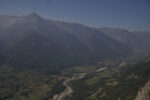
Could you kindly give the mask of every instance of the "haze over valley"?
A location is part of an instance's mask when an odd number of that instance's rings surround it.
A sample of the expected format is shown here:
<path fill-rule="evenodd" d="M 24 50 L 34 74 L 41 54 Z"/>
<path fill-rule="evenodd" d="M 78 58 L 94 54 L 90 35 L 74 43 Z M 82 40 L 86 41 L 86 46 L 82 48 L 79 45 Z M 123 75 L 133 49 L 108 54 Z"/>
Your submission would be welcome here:
<path fill-rule="evenodd" d="M 104 0 L 98 1 L 94 0 L 80 1 L 66 0 L 62 1 L 56 0 L 44 0 L 42 1 L 38 0 L 24 1 L 15 0 L 13 2 L 1 0 L 0 3 L 0 100 L 150 100 L 150 32 L 149 12 L 149 3 L 147 0 L 139 1 L 141 0 L 134 1 L 126 0 L 121 2 L 118 0 L 113 1 Z"/>

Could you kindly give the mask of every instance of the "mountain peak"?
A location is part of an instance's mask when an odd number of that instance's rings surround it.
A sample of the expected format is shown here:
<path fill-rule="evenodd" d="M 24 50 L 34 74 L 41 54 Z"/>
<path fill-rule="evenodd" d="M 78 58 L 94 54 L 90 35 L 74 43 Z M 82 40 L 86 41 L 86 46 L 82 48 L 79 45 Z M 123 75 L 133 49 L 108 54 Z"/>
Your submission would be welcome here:
<path fill-rule="evenodd" d="M 102 30 L 104 32 L 120 32 L 129 33 L 129 31 L 125 29 L 117 28 L 104 27 L 99 29 Z"/>
<path fill-rule="evenodd" d="M 28 15 L 32 16 L 39 16 L 37 13 L 33 12 Z"/>
<path fill-rule="evenodd" d="M 32 13 L 31 13 L 27 16 L 30 17 L 40 19 L 42 18 L 36 13 L 34 12 Z"/>

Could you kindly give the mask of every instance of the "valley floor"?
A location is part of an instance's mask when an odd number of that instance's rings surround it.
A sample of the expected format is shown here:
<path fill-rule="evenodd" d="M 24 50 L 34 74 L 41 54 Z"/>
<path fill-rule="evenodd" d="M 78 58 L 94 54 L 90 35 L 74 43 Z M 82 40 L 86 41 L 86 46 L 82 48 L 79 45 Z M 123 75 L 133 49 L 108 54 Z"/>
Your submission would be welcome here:
<path fill-rule="evenodd" d="M 100 62 L 98 62 L 94 65 L 75 66 L 73 67 L 67 68 L 61 71 L 60 74 L 52 75 L 44 74 L 36 72 L 28 71 L 20 72 L 16 72 L 13 68 L 6 66 L 2 66 L 0 69 L 0 100 L 150 100 L 144 98 L 144 97 L 148 98 L 150 91 L 148 87 L 148 82 L 145 86 L 145 84 L 150 78 L 150 62 L 149 60 L 136 64 L 137 62 L 134 60 L 126 60 L 122 59 L 124 60 L 108 60 Z M 142 92 L 146 90 L 148 91 L 146 92 Z"/>

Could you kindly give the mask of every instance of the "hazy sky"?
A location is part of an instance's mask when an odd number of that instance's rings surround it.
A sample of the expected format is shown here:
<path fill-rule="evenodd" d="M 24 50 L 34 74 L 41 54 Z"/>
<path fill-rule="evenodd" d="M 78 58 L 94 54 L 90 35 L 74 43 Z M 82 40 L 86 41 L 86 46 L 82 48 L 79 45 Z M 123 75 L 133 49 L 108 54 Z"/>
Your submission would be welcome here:
<path fill-rule="evenodd" d="M 150 0 L 0 0 L 0 13 L 1 15 L 5 14 L 14 15 L 24 15 L 33 12 L 35 12 L 46 18 L 59 20 L 79 23 L 87 25 L 94 27 L 117 27 L 124 28 L 132 30 L 146 30 L 150 31 Z"/>

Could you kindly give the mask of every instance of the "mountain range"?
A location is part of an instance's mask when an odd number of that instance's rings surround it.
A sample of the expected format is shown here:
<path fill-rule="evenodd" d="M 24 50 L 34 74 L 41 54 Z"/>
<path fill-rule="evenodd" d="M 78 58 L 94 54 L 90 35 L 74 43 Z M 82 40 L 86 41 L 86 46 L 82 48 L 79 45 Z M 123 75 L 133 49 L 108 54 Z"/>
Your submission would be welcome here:
<path fill-rule="evenodd" d="M 0 18 L 0 56 L 1 64 L 7 64 L 15 67 L 22 68 L 22 67 L 29 68 L 42 69 L 47 68 L 51 70 L 56 70 L 64 67 L 71 66 L 78 64 L 96 61 L 96 60 L 114 58 L 132 55 L 134 53 L 144 52 L 149 50 L 149 45 L 150 41 L 147 37 L 147 35 L 150 36 L 150 32 L 130 32 L 126 30 L 122 29 L 104 28 L 93 28 L 83 25 L 76 23 L 71 23 L 51 20 L 45 19 L 35 13 L 30 14 L 25 16 L 15 16 L 1 15 Z"/>

